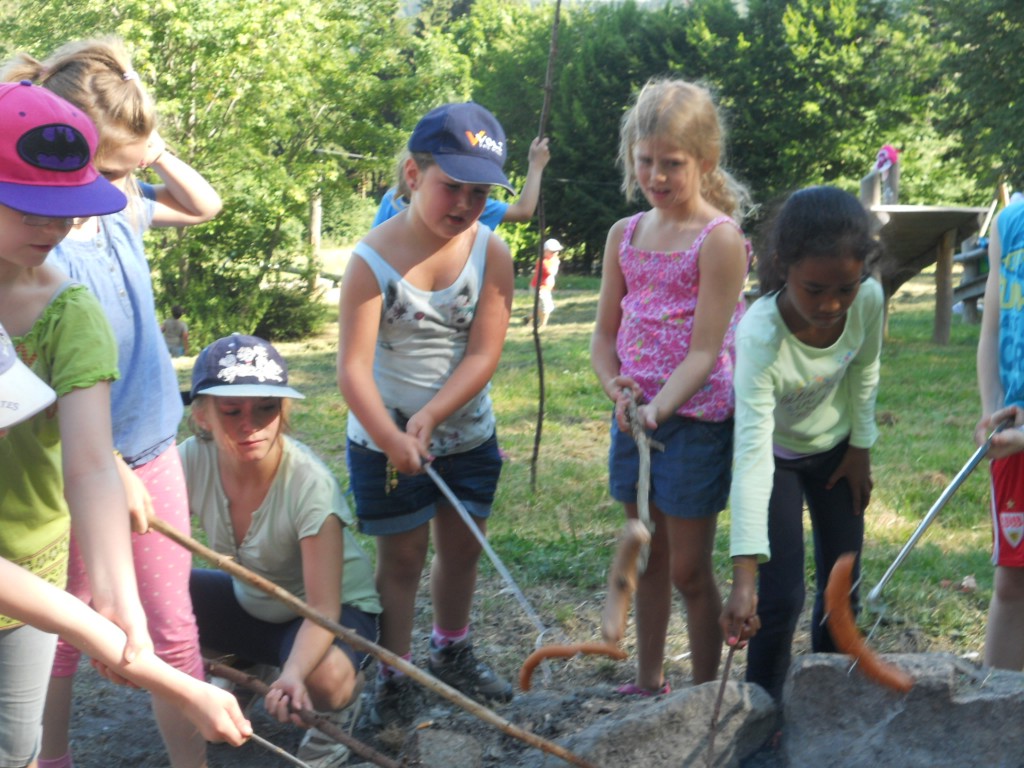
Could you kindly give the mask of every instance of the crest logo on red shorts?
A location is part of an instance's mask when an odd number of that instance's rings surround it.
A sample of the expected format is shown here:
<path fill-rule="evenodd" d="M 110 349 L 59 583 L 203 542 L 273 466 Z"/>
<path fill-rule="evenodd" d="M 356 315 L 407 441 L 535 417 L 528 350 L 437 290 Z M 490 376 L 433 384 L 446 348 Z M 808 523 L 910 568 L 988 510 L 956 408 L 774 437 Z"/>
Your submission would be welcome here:
<path fill-rule="evenodd" d="M 1024 512 L 999 512 L 1000 526 L 1004 536 L 1008 542 L 1013 548 L 1017 548 L 1024 537 Z"/>

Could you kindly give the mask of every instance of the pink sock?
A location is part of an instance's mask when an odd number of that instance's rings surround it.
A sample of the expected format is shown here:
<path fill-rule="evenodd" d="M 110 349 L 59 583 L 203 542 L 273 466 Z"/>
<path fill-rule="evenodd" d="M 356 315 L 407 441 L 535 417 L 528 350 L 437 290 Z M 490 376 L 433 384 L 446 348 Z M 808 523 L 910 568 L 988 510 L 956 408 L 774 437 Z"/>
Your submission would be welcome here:
<path fill-rule="evenodd" d="M 70 751 L 58 758 L 54 759 L 45 759 L 39 758 L 37 762 L 38 768 L 73 768 L 74 766 Z"/>
<path fill-rule="evenodd" d="M 466 639 L 469 634 L 469 627 L 467 626 L 458 630 L 446 630 L 435 624 L 432 631 L 431 640 L 433 644 L 436 648 L 443 648 Z"/>
<path fill-rule="evenodd" d="M 397 678 L 405 676 L 405 672 L 397 668 L 379 661 L 377 677 L 381 679 L 388 679 Z M 412 663 L 412 653 L 409 652 L 401 656 L 406 661 Z M 56 766 L 53 768 L 61 768 Z"/>

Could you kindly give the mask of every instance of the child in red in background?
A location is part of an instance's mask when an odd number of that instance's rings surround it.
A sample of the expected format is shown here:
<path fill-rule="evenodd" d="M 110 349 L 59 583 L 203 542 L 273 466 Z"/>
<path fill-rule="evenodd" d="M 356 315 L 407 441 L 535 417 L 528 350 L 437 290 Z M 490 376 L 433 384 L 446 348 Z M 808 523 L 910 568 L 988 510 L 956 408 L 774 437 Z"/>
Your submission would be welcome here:
<path fill-rule="evenodd" d="M 543 254 L 540 266 L 540 284 L 538 288 L 538 272 L 536 268 L 530 284 L 533 289 L 538 289 L 539 307 L 538 330 L 546 327 L 549 318 L 554 309 L 553 292 L 556 278 L 560 265 L 559 253 L 564 249 L 557 239 L 551 238 L 544 243 Z"/>

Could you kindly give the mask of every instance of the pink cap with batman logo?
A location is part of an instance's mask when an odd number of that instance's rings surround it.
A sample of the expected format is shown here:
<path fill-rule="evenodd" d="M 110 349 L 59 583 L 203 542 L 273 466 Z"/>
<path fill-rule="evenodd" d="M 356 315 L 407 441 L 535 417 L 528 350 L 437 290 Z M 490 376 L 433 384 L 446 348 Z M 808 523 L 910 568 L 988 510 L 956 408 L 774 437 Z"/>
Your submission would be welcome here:
<path fill-rule="evenodd" d="M 23 82 L 0 84 L 0 203 L 19 212 L 52 217 L 70 217 L 102 215 L 122 210 L 127 204 L 126 196 L 97 172 L 92 163 L 98 140 L 96 129 L 85 113 L 44 88 Z"/>

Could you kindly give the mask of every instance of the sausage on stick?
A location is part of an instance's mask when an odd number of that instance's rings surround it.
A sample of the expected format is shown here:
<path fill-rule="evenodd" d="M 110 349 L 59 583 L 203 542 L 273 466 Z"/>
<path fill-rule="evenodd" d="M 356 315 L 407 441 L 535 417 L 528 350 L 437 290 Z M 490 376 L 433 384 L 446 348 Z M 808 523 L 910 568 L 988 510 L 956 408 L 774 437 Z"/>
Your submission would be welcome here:
<path fill-rule="evenodd" d="M 866 677 L 888 688 L 903 693 L 908 693 L 915 682 L 911 676 L 897 667 L 881 660 L 866 644 L 857 628 L 849 597 L 852 587 L 852 573 L 857 553 L 849 552 L 840 556 L 833 567 L 824 595 L 828 629 L 837 648 L 852 657 Z"/>

